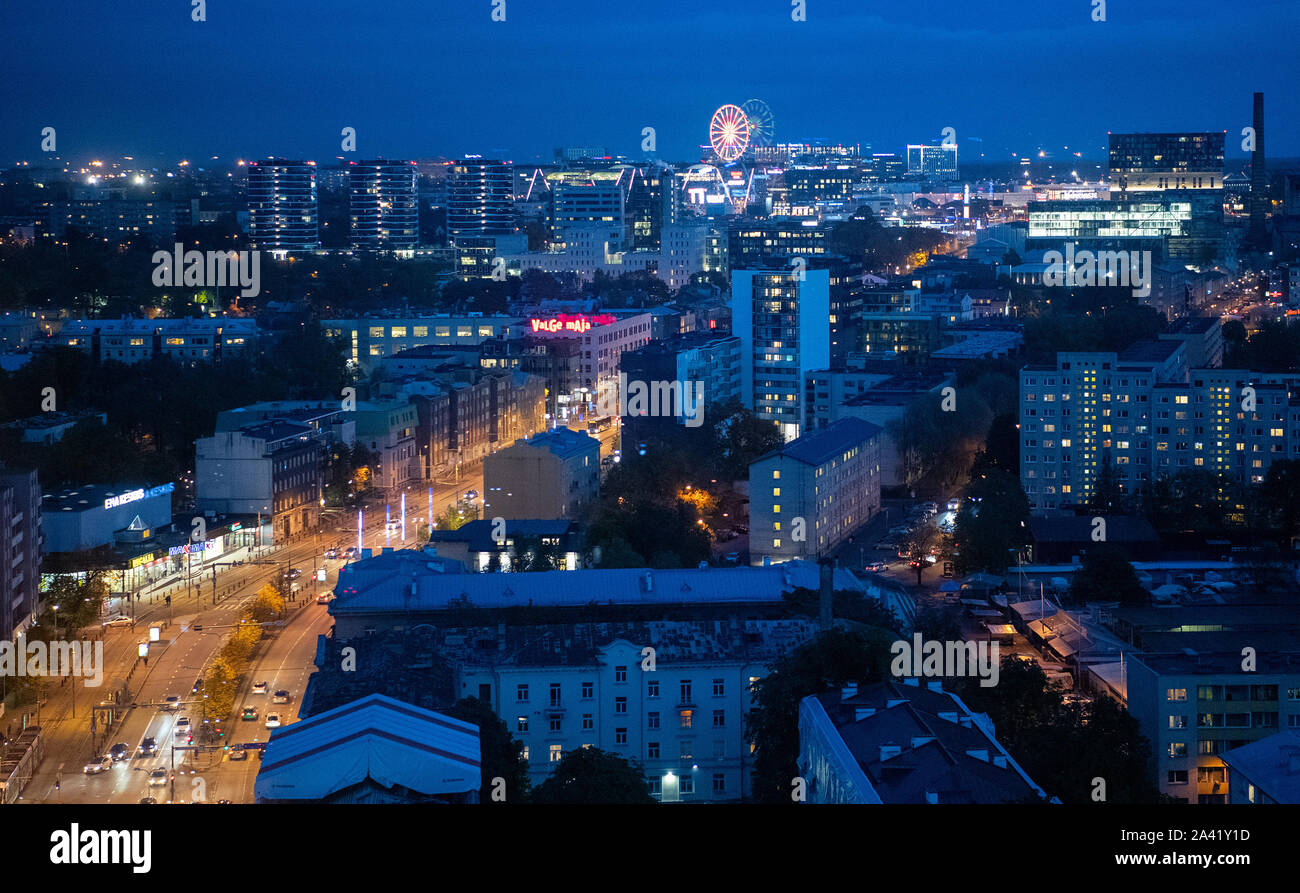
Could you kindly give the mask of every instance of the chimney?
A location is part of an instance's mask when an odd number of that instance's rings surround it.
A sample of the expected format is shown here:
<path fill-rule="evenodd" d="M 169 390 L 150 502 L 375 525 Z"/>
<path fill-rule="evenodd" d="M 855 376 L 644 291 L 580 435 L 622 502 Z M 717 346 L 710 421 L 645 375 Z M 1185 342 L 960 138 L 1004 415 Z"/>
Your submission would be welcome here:
<path fill-rule="evenodd" d="M 823 562 L 820 566 L 819 621 L 819 630 L 826 631 L 832 627 L 833 617 L 832 612 L 833 590 L 833 567 L 827 562 Z"/>
<path fill-rule="evenodd" d="M 1264 95 L 1260 91 L 1253 94 L 1253 124 L 1255 141 L 1251 159 L 1251 172 L 1249 240 L 1258 248 L 1262 248 L 1267 240 L 1265 221 L 1268 205 L 1266 159 L 1264 137 Z"/>

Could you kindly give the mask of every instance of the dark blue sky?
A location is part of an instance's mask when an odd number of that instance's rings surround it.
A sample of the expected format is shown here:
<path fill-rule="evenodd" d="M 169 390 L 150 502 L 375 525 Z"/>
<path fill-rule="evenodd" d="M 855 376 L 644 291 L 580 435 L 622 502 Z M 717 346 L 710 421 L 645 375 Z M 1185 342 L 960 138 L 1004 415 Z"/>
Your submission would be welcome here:
<path fill-rule="evenodd" d="M 1250 123 L 1252 90 L 1266 92 L 1269 156 L 1300 155 L 1300 68 L 1295 45 L 1300 5 L 1292 0 L 1107 0 L 1107 22 L 1090 21 L 1091 0 L 807 0 L 808 21 L 791 22 L 789 0 L 506 0 L 507 22 L 491 22 L 492 0 L 208 0 L 206 23 L 190 21 L 190 0 L 7 0 L 0 8 L 0 163 L 37 157 L 42 126 L 57 127 L 60 155 L 78 159 L 97 154 L 180 157 L 288 155 L 326 160 L 339 154 L 339 129 L 357 127 L 359 156 L 424 157 L 470 153 L 548 160 L 554 146 L 596 144 L 639 157 L 642 126 L 656 127 L 661 157 L 694 159 L 716 106 L 758 97 L 771 104 L 778 140 L 825 139 L 871 143 L 877 152 L 938 138 L 945 125 L 955 127 L 964 161 L 1044 148 L 1060 157 L 1066 146 L 1100 159 L 1108 130 L 1228 130 L 1228 156 L 1240 155 L 1240 129 Z"/>

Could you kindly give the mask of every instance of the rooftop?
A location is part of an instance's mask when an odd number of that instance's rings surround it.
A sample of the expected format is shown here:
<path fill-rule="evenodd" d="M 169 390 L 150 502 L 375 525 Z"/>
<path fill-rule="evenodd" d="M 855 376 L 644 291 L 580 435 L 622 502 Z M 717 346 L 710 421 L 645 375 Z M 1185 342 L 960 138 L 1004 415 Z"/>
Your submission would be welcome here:
<path fill-rule="evenodd" d="M 884 431 L 881 427 L 856 418 L 845 418 L 832 423 L 826 427 L 800 437 L 760 457 L 753 464 L 776 458 L 790 459 L 815 467 L 820 465 L 846 450 L 878 437 Z"/>
<path fill-rule="evenodd" d="M 1300 730 L 1289 729 L 1222 754 L 1221 759 L 1233 770 L 1240 773 L 1275 802 L 1291 804 L 1300 803 Z"/>

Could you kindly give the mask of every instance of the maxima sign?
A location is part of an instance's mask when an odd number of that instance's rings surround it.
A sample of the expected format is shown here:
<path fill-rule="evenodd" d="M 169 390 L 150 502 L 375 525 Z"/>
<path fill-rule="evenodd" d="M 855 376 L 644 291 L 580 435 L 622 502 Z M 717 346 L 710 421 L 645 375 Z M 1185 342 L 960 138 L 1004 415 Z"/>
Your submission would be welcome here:
<path fill-rule="evenodd" d="M 104 509 L 110 509 L 174 491 L 174 483 L 168 483 L 160 486 L 147 489 L 139 489 L 108 497 L 104 502 Z"/>

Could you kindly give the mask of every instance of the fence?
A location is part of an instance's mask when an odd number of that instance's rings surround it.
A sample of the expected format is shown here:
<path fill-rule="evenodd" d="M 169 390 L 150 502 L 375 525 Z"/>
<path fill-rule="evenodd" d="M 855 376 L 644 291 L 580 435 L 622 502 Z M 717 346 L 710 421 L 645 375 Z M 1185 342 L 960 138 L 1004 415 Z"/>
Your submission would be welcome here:
<path fill-rule="evenodd" d="M 21 795 L 44 756 L 43 740 L 39 726 L 32 726 L 23 730 L 16 740 L 4 746 L 3 758 L 0 762 L 0 802 L 7 804 L 15 802 Z"/>

